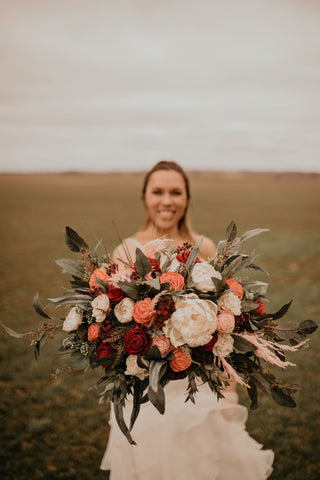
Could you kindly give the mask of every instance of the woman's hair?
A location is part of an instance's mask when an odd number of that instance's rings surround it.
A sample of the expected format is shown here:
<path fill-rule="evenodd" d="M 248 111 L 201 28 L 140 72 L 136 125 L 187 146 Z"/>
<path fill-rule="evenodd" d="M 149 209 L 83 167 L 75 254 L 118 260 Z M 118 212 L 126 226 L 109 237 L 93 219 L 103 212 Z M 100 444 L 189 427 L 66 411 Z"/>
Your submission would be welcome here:
<path fill-rule="evenodd" d="M 187 199 L 187 205 L 183 217 L 179 221 L 178 228 L 181 233 L 191 238 L 192 238 L 191 229 L 188 222 L 187 217 L 187 212 L 189 204 L 189 201 L 191 197 L 190 192 L 190 188 L 189 179 L 186 173 L 180 165 L 173 161 L 162 160 L 157 163 L 153 168 L 148 171 L 145 176 L 142 189 L 142 198 L 144 201 L 146 190 L 151 176 L 154 172 L 166 170 L 167 171 L 173 170 L 179 173 L 182 177 L 184 181 L 186 191 Z M 150 218 L 147 218 L 143 225 L 142 230 L 146 229 L 150 222 Z"/>

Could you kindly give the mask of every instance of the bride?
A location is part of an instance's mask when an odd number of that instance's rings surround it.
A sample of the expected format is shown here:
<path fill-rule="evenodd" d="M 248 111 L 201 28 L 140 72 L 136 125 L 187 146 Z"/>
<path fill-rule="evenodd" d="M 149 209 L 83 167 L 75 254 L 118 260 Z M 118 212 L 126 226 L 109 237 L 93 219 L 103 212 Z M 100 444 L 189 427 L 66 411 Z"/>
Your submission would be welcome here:
<path fill-rule="evenodd" d="M 264 450 L 246 431 L 247 409 L 238 404 L 238 396 L 233 384 L 224 391 L 224 399 L 218 401 L 207 385 L 200 386 L 195 405 L 190 402 L 184 403 L 187 384 L 184 379 L 169 381 L 165 388 L 166 406 L 165 414 L 161 415 L 149 401 L 141 406 L 141 413 L 133 429 L 132 434 L 138 446 L 131 446 L 117 425 L 112 410 L 110 418 L 110 432 L 108 445 L 101 463 L 101 470 L 111 470 L 110 480 L 220 480 L 260 480 L 267 479 L 271 473 L 274 454 L 271 450 Z M 160 161 L 146 174 L 142 191 L 142 197 L 147 215 L 144 224 L 135 234 L 124 241 L 126 249 L 134 260 L 137 246 L 141 248 L 150 241 L 164 234 L 175 245 L 187 242 L 194 245 L 199 237 L 188 227 L 187 214 L 190 197 L 189 181 L 185 172 L 177 163 L 169 161 Z M 215 244 L 205 236 L 200 246 L 199 256 L 204 259 L 215 256 Z M 119 245 L 112 254 L 115 261 L 126 260 L 127 256 L 123 246 Z M 125 413 L 130 414 L 130 405 Z"/>

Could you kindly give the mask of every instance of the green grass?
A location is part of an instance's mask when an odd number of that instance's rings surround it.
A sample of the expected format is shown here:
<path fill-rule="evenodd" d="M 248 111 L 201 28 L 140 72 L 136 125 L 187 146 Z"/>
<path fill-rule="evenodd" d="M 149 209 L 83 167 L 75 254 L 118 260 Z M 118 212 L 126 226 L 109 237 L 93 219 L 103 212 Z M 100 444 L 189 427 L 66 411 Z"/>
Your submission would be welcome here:
<path fill-rule="evenodd" d="M 69 175 L 0 176 L 1 263 L 1 321 L 20 333 L 36 328 L 39 319 L 32 307 L 33 294 L 38 290 L 44 306 L 48 297 L 60 295 L 68 285 L 68 276 L 63 275 L 53 260 L 64 257 L 75 258 L 65 245 L 62 235 L 66 224 L 77 230 L 92 247 L 101 238 L 111 251 L 118 242 L 114 221 L 123 238 L 133 233 L 145 217 L 140 198 L 141 175 Z M 28 338 L 17 340 L 0 331 L 1 387 L 1 479 L 106 479 L 106 473 L 99 471 L 99 464 L 106 446 L 108 434 L 108 407 L 98 405 L 98 394 L 87 390 L 100 375 L 98 371 L 54 378 L 50 375 L 63 362 L 57 353 L 61 336 L 47 342 L 39 359 L 35 360 Z M 224 237 L 224 229 L 231 219 L 235 220 L 241 233 L 250 228 L 269 227 L 271 231 L 247 242 L 247 252 L 257 248 L 260 256 L 258 263 L 268 271 L 270 311 L 293 298 L 294 302 L 286 318 L 296 320 L 319 319 L 320 245 L 319 204 L 320 176 L 246 175 L 208 175 L 198 174 L 191 177 L 192 189 L 191 220 L 195 229 L 217 241 Z M 258 410 L 250 412 L 247 427 L 252 436 L 276 453 L 272 480 L 315 480 L 319 478 L 320 462 L 318 452 L 320 423 L 319 336 L 317 332 L 311 339 L 309 348 L 290 357 L 298 366 L 279 373 L 282 380 L 301 384 L 303 388 L 295 397 L 298 404 L 296 409 L 281 408 L 262 395 Z M 241 401 L 248 406 L 245 391 L 240 391 Z"/>

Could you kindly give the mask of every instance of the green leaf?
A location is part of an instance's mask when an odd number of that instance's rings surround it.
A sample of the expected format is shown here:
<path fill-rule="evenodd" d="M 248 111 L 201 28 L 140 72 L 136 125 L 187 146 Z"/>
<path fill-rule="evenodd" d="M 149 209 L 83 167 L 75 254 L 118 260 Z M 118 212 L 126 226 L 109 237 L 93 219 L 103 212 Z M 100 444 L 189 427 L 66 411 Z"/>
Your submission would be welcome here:
<path fill-rule="evenodd" d="M 149 383 L 152 389 L 156 394 L 158 390 L 158 389 L 160 385 L 160 381 L 165 372 L 167 368 L 167 362 L 164 360 L 156 361 L 152 360 L 150 363 L 149 372 Z"/>
<path fill-rule="evenodd" d="M 204 236 L 202 235 L 198 240 L 190 253 L 188 258 L 185 264 L 185 266 L 187 270 L 191 271 L 193 267 L 199 252 L 199 249 Z"/>
<path fill-rule="evenodd" d="M 278 386 L 274 386 L 272 387 L 271 388 L 271 395 L 274 401 L 280 405 L 292 408 L 296 408 L 296 404 L 292 397 L 286 393 L 285 393 L 284 389 Z"/>
<path fill-rule="evenodd" d="M 255 385 L 260 389 L 266 394 L 269 396 L 270 396 L 270 384 L 262 375 L 257 372 L 251 374 L 251 378 Z"/>
<path fill-rule="evenodd" d="M 149 385 L 148 393 L 148 397 L 150 401 L 155 407 L 159 412 L 159 413 L 163 415 L 165 411 L 165 399 L 164 390 L 162 386 L 160 384 L 156 393 Z"/>
<path fill-rule="evenodd" d="M 48 319 L 51 319 L 51 317 L 44 312 L 40 305 L 39 297 L 39 293 L 37 292 L 34 297 L 32 303 L 33 306 L 36 312 L 41 316 Z"/>
<path fill-rule="evenodd" d="M 70 304 L 77 305 L 82 305 L 91 302 L 92 299 L 90 295 L 79 294 L 77 295 L 66 295 L 61 297 L 53 298 L 48 298 L 49 301 L 54 304 L 59 305 L 66 305 Z"/>
<path fill-rule="evenodd" d="M 109 288 L 108 284 L 104 282 L 101 278 L 97 277 L 95 279 L 95 283 L 102 291 L 105 295 L 108 291 L 108 287 Z"/>
<path fill-rule="evenodd" d="M 234 221 L 231 221 L 226 230 L 225 237 L 226 235 L 226 241 L 229 242 L 230 242 L 236 238 L 237 234 L 237 229 L 236 225 Z"/>
<path fill-rule="evenodd" d="M 247 340 L 240 336 L 236 334 L 232 334 L 232 338 L 234 339 L 234 348 L 238 351 L 244 353 L 253 352 L 255 351 L 257 347 Z"/>
<path fill-rule="evenodd" d="M 286 314 L 290 307 L 292 303 L 292 299 L 290 302 L 286 304 L 282 307 L 274 314 L 272 316 L 273 319 L 276 320 L 281 318 Z"/>
<path fill-rule="evenodd" d="M 82 279 L 84 276 L 84 269 L 79 262 L 74 260 L 70 259 L 63 258 L 55 261 L 57 265 L 59 265 L 62 269 L 62 273 L 68 273 L 74 276 L 74 277 Z"/>
<path fill-rule="evenodd" d="M 144 254 L 141 249 L 137 247 L 136 250 L 136 268 L 137 272 L 141 278 L 145 278 L 149 272 L 150 273 L 152 270 L 152 266 L 149 260 Z"/>
<path fill-rule="evenodd" d="M 130 420 L 130 431 L 131 431 L 138 416 L 140 411 L 141 399 L 142 399 L 143 389 L 141 388 L 142 382 L 137 378 L 136 377 L 133 389 L 133 405 Z"/>
<path fill-rule="evenodd" d="M 301 322 L 298 328 L 298 333 L 303 335 L 307 335 L 311 334 L 315 331 L 317 330 L 318 326 L 313 320 L 306 320 L 302 322 Z"/>
<path fill-rule="evenodd" d="M 267 229 L 255 228 L 257 229 L 250 230 L 244 233 L 241 237 L 241 242 L 243 242 L 254 236 L 258 235 L 261 233 L 269 231 L 271 229 Z"/>
<path fill-rule="evenodd" d="M 66 231 L 64 235 L 65 240 L 67 244 L 71 251 L 75 252 L 79 252 L 85 250 L 89 250 L 89 248 L 86 242 L 71 228 L 67 226 L 66 227 Z"/>
<path fill-rule="evenodd" d="M 289 321 L 287 322 L 280 324 L 282 325 L 277 325 L 273 330 L 276 335 L 283 340 L 288 340 L 291 338 L 295 337 L 298 327 L 298 323 L 293 321 Z"/>
<path fill-rule="evenodd" d="M 257 409 L 258 407 L 258 401 L 257 388 L 253 381 L 250 381 L 249 384 L 250 388 L 247 389 L 248 394 L 251 401 L 250 409 L 253 410 Z"/>
<path fill-rule="evenodd" d="M 83 355 L 78 351 L 73 351 L 70 356 L 69 363 L 70 367 L 74 370 L 83 370 L 90 365 L 90 363 L 89 358 Z"/>
<path fill-rule="evenodd" d="M 140 294 L 139 287 L 135 282 L 119 281 L 118 284 L 119 288 L 124 292 L 131 298 L 134 300 L 139 300 L 140 298 Z"/>
<path fill-rule="evenodd" d="M 131 445 L 136 445 L 136 443 L 131 436 L 130 432 L 125 422 L 123 412 L 124 405 L 124 401 L 117 392 L 116 394 L 115 392 L 113 399 L 115 417 L 118 425 L 123 434 L 125 435 L 128 441 Z"/>
<path fill-rule="evenodd" d="M 143 357 L 149 361 L 159 361 L 161 362 L 163 360 L 159 349 L 156 345 L 153 345 Z"/>

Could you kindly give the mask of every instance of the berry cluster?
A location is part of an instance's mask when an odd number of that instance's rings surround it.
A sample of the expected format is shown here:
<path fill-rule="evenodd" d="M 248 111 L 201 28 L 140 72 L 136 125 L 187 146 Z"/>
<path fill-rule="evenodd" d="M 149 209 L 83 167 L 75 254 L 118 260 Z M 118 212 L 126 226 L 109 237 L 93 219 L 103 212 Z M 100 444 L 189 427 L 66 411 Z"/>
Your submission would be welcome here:
<path fill-rule="evenodd" d="M 159 298 L 159 299 L 154 309 L 154 315 L 155 325 L 159 326 L 163 324 L 164 322 L 168 320 L 175 311 L 176 310 L 175 303 L 172 298 L 168 295 L 164 295 Z"/>

